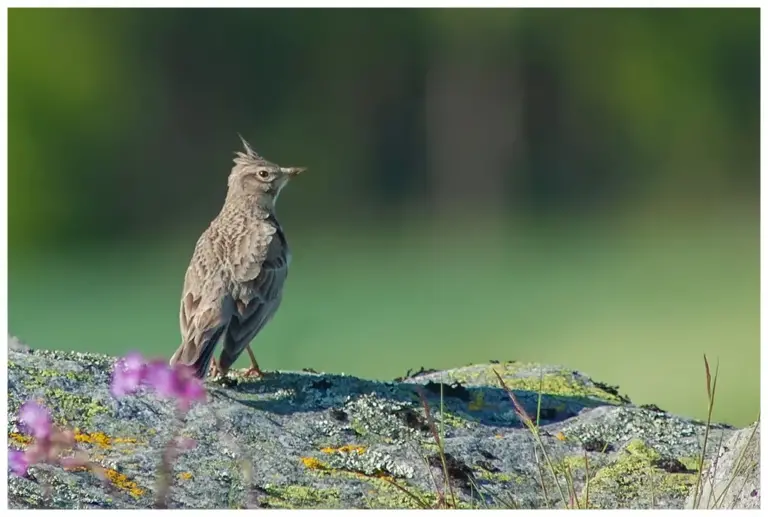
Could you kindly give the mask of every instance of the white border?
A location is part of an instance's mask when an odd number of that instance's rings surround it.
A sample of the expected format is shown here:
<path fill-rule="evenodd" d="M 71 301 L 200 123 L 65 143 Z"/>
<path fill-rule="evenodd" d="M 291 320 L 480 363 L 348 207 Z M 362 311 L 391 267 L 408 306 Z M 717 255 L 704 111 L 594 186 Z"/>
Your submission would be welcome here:
<path fill-rule="evenodd" d="M 654 1 L 650 2 L 600 1 L 585 2 L 522 1 L 515 2 L 503 1 L 409 1 L 367 2 L 333 1 L 329 2 L 305 1 L 294 2 L 284 1 L 229 1 L 216 2 L 193 1 L 175 2 L 134 1 L 130 2 L 81 1 L 71 2 L 53 1 L 33 2 L 11 1 L 5 3 L 4 7 L 761 7 L 761 1 L 721 2 L 710 1 L 700 2 L 687 1 L 669 2 Z M 0 37 L 2 48 L 0 55 L 2 75 L 0 82 L 0 111 L 3 121 L 0 148 L 0 168 L 3 180 L 0 184 L 0 201 L 3 205 L 0 244 L 2 248 L 0 255 L 0 289 L 2 296 L 0 303 L 0 321 L 6 336 L 8 335 L 7 304 L 8 281 L 7 274 L 7 135 L 7 87 L 8 83 L 7 52 L 7 9 L 0 11 Z M 763 17 L 761 13 L 761 131 L 764 127 L 765 113 L 766 78 L 764 71 L 768 49 L 762 28 Z M 766 259 L 766 227 L 768 211 L 761 202 L 761 273 Z M 0 490 L 0 507 L 7 508 L 7 476 L 3 475 Z M 3 385 L 7 387 L 7 353 L 0 356 L 0 374 Z M 761 304 L 761 352 L 766 333 L 764 324 L 766 313 L 765 306 Z M 765 413 L 766 401 L 766 384 L 761 376 L 761 415 Z M 761 199 L 766 197 L 768 189 L 764 180 L 764 165 L 761 159 Z M 2 422 L 7 425 L 7 393 L 2 398 Z M 765 151 L 768 138 L 763 130 L 761 134 L 761 157 Z M 768 282 L 761 274 L 761 302 L 766 292 Z M 761 444 L 761 463 L 765 464 L 767 454 L 764 440 Z M 7 455 L 2 453 L 2 472 L 7 473 Z M 312 510 L 314 515 L 330 515 L 336 511 Z M 761 373 L 766 369 L 766 353 L 761 353 Z M 106 510 L 91 510 L 89 515 L 112 514 Z M 378 510 L 366 510 L 365 515 L 378 514 L 392 511 Z M 761 496 L 765 494 L 766 478 L 761 475 Z M 206 511 L 206 515 L 224 513 L 231 510 Z M 3 438 L 7 450 L 7 434 Z M 412 513 L 402 509 L 399 514 Z M 203 510 L 191 510 L 202 514 Z M 538 510 L 547 513 L 553 510 Z M 420 510 L 411 512 L 421 514 Z M 143 513 L 151 510 L 139 510 Z"/>

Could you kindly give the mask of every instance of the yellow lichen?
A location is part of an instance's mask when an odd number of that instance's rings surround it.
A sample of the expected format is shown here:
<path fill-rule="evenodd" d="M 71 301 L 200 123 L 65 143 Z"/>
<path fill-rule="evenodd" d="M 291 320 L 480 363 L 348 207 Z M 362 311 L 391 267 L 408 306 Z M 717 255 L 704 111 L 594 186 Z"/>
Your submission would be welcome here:
<path fill-rule="evenodd" d="M 105 469 L 106 476 L 114 486 L 126 491 L 131 495 L 136 498 L 140 497 L 145 491 L 141 488 L 133 481 L 126 476 L 112 469 Z"/>
<path fill-rule="evenodd" d="M 178 478 L 182 480 L 188 480 L 192 479 L 193 475 L 189 472 L 183 472 L 178 474 Z"/>
<path fill-rule="evenodd" d="M 32 437 L 24 434 L 13 432 L 8 435 L 11 441 L 24 445 L 31 443 Z"/>
<path fill-rule="evenodd" d="M 74 437 L 76 442 L 92 444 L 104 449 L 108 448 L 116 444 L 134 444 L 139 442 L 136 439 L 130 438 L 111 437 L 102 432 L 88 433 L 82 432 L 76 428 Z M 20 433 L 13 432 L 8 435 L 10 440 L 18 444 L 27 445 L 32 442 L 33 437 Z"/>
<path fill-rule="evenodd" d="M 98 465 L 94 465 L 90 468 L 87 466 L 77 465 L 79 466 L 68 467 L 64 469 L 71 472 L 82 472 L 95 469 L 102 473 L 114 486 L 127 492 L 135 498 L 142 496 L 145 492 L 145 490 L 141 488 L 133 481 L 123 474 L 120 473 L 113 469 L 104 468 Z"/>
<path fill-rule="evenodd" d="M 350 453 L 354 452 L 358 454 L 363 454 L 367 450 L 364 446 L 350 445 L 347 445 L 336 448 L 328 447 L 321 449 L 321 451 L 326 454 L 343 453 Z"/>
<path fill-rule="evenodd" d="M 301 460 L 305 467 L 311 470 L 327 470 L 327 466 L 320 461 L 316 458 L 312 457 L 302 457 Z"/>
<path fill-rule="evenodd" d="M 75 440 L 80 443 L 87 443 L 96 445 L 102 448 L 108 448 L 115 444 L 126 443 L 137 443 L 137 440 L 132 438 L 113 438 L 101 432 L 89 433 L 83 433 L 76 429 L 75 436 Z"/>

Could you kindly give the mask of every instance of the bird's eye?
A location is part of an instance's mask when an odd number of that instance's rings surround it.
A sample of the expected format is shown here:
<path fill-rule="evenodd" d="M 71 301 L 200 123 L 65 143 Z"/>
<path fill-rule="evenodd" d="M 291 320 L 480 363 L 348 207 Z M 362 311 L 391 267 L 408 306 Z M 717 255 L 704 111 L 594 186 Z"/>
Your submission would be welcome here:
<path fill-rule="evenodd" d="M 262 179 L 268 179 L 269 175 L 269 172 L 266 170 L 259 170 L 258 172 L 258 176 Z"/>

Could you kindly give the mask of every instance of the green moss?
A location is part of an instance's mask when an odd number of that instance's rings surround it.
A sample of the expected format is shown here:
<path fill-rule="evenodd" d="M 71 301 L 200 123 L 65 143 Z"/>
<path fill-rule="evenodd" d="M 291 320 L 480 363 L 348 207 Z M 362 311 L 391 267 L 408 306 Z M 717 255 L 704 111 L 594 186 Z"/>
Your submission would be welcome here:
<path fill-rule="evenodd" d="M 313 457 L 305 457 L 300 459 L 307 469 L 315 476 L 364 481 L 369 487 L 365 494 L 367 508 L 421 508 L 420 502 L 433 506 L 437 500 L 437 495 L 422 491 L 418 488 L 408 485 L 404 481 L 385 474 L 379 476 L 342 468 L 337 468 L 324 463 Z M 411 495 L 395 487 L 393 483 L 405 488 Z M 293 505 L 280 507 L 313 507 Z M 313 506 L 319 508 L 324 506 Z"/>
<path fill-rule="evenodd" d="M 580 397 L 591 397 L 613 403 L 620 403 L 624 402 L 617 396 L 591 383 L 586 383 L 581 379 L 577 379 L 571 371 L 549 372 L 541 378 L 536 373 L 540 366 L 531 363 L 505 362 L 506 363 L 488 365 L 487 368 L 458 370 L 450 372 L 449 377 L 452 382 L 459 382 L 470 385 L 482 385 L 494 387 L 498 387 L 499 383 L 494 372 L 498 372 L 506 384 L 510 389 L 530 391 L 536 393 L 542 388 L 542 393 L 546 395 Z"/>
<path fill-rule="evenodd" d="M 69 424 L 78 422 L 89 423 L 93 417 L 101 413 L 105 413 L 109 410 L 103 404 L 90 397 L 73 394 L 57 388 L 53 388 L 45 391 L 46 404 L 50 407 L 53 412 L 55 418 L 61 423 Z"/>
<path fill-rule="evenodd" d="M 351 428 L 358 436 L 363 437 L 369 434 L 368 430 L 367 430 L 363 421 L 359 419 L 355 418 L 350 423 Z"/>
<path fill-rule="evenodd" d="M 688 470 L 698 471 L 699 465 L 699 457 L 682 457 L 678 459 Z M 708 466 L 708 462 L 705 460 L 703 466 L 705 470 Z"/>
<path fill-rule="evenodd" d="M 401 481 L 394 482 L 402 488 L 398 488 L 385 479 L 368 478 L 370 488 L 365 492 L 366 506 L 370 509 L 421 509 L 425 506 L 429 508 L 438 508 L 438 494 L 436 490 L 430 491 L 425 491 Z M 456 493 L 455 509 L 470 509 L 474 507 L 468 502 L 461 500 Z M 444 490 L 448 508 L 454 508 L 448 489 L 441 486 L 441 490 Z"/>
<path fill-rule="evenodd" d="M 479 479 L 495 481 L 503 483 L 518 483 L 523 481 L 523 477 L 519 475 L 515 475 L 503 472 L 491 472 L 484 469 L 479 469 L 475 472 L 475 476 Z"/>
<path fill-rule="evenodd" d="M 453 428 L 465 428 L 469 426 L 470 422 L 467 420 L 457 415 L 447 411 L 443 410 L 442 413 L 437 414 L 438 421 L 436 424 L 438 431 L 440 430 L 440 421 L 444 424 Z"/>
<path fill-rule="evenodd" d="M 654 466 L 653 461 L 660 458 L 659 453 L 645 444 L 642 440 L 636 439 L 628 445 L 615 462 L 598 470 L 590 482 L 590 493 L 598 496 L 602 493 L 616 500 L 616 506 L 624 507 L 631 502 L 634 506 L 652 507 L 659 498 L 685 497 L 695 482 L 696 473 L 668 473 Z M 591 502 L 595 500 L 590 496 Z"/>
<path fill-rule="evenodd" d="M 642 440 L 638 439 L 633 439 L 627 446 L 625 450 L 632 456 L 636 458 L 643 458 L 650 461 L 654 460 L 659 458 L 659 454 L 653 449 L 647 446 Z"/>
<path fill-rule="evenodd" d="M 65 379 L 77 382 L 86 382 L 91 378 L 90 374 L 78 372 L 63 372 L 53 369 L 47 369 L 39 370 L 27 367 L 17 366 L 23 373 L 18 376 L 29 393 L 38 393 L 42 391 L 44 398 L 43 403 L 50 408 L 57 423 L 66 425 L 76 423 L 88 424 L 95 415 L 109 411 L 105 406 L 91 397 L 73 394 L 57 387 L 51 387 L 56 385 L 55 379 Z M 10 409 L 14 410 L 23 401 L 9 401 Z"/>
<path fill-rule="evenodd" d="M 321 509 L 338 508 L 340 495 L 338 490 L 334 489 L 323 489 L 297 485 L 277 486 L 268 484 L 265 488 L 267 495 L 263 500 L 269 507 L 276 508 L 303 509 Z"/>
<path fill-rule="evenodd" d="M 61 371 L 53 370 L 47 370 L 41 370 L 37 372 L 38 376 L 42 378 L 65 378 L 69 380 L 80 382 L 84 382 L 92 378 L 90 374 L 74 372 L 70 371 L 62 373 Z"/>
<path fill-rule="evenodd" d="M 548 374 L 540 378 L 534 376 L 526 377 L 516 377 L 502 376 L 505 382 L 510 389 L 517 390 L 524 390 L 538 393 L 540 389 L 543 395 L 549 395 L 579 397 L 591 397 L 615 403 L 621 403 L 621 400 L 617 396 L 607 392 L 593 385 L 586 385 L 575 381 L 573 377 L 568 374 L 564 373 L 562 374 Z"/>
<path fill-rule="evenodd" d="M 553 467 L 556 473 L 560 474 L 564 474 L 569 471 L 573 474 L 577 471 L 586 470 L 586 463 L 584 455 L 568 455 L 558 462 L 553 462 Z"/>
<path fill-rule="evenodd" d="M 420 509 L 424 506 L 431 508 L 435 507 L 439 498 L 436 493 L 424 491 L 411 485 L 407 485 L 400 481 L 393 481 L 397 484 L 409 492 L 408 493 L 394 486 L 390 482 L 383 479 L 371 478 L 366 478 L 368 482 L 368 487 L 365 491 L 364 495 L 366 502 L 366 507 L 370 509 Z"/>

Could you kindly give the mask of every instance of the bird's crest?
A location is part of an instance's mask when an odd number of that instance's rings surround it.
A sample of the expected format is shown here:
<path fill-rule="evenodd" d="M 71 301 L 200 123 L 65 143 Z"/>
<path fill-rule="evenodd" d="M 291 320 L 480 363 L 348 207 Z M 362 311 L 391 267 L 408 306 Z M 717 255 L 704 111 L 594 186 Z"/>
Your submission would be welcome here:
<path fill-rule="evenodd" d="M 235 152 L 236 156 L 234 160 L 235 163 L 241 165 L 251 165 L 257 163 L 266 163 L 265 159 L 256 153 L 247 141 L 243 137 L 239 132 L 238 135 L 245 149 L 245 152 L 239 151 Z"/>

